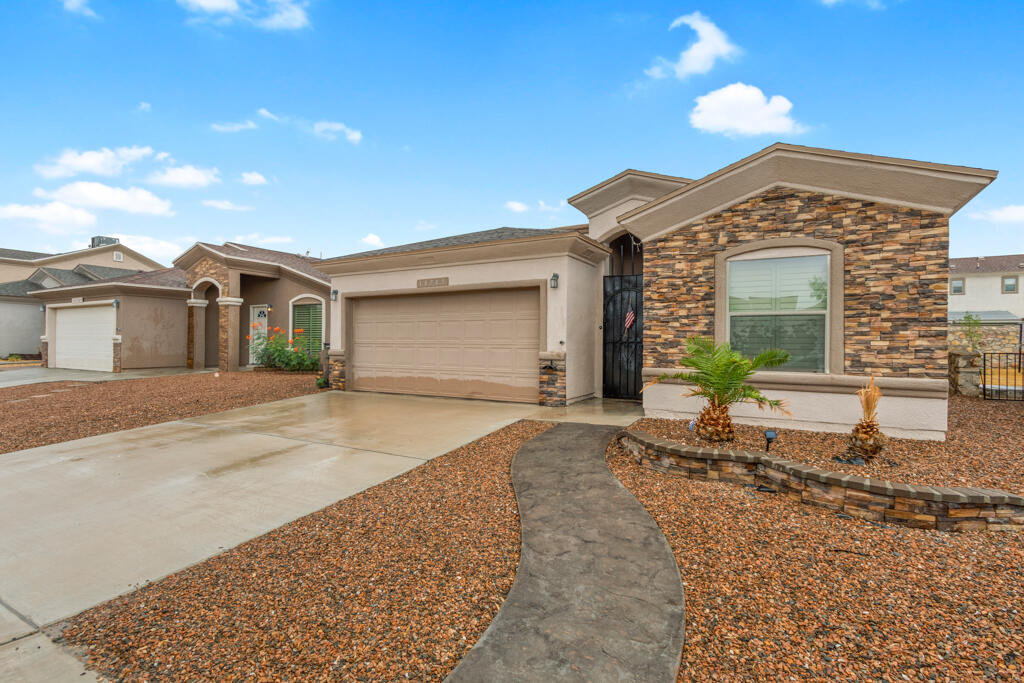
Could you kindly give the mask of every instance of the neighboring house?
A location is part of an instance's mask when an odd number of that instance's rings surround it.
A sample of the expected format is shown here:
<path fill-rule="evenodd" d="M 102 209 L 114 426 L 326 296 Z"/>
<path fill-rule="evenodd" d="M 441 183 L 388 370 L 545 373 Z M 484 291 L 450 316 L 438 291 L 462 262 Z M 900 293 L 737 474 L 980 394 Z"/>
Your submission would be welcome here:
<path fill-rule="evenodd" d="M 255 321 L 260 331 L 275 327 L 309 330 L 307 351 L 317 354 L 322 347 L 327 322 L 324 304 L 330 290 L 325 276 L 310 265 L 312 260 L 304 256 L 232 243 L 221 245 L 197 243 L 176 259 L 173 268 L 34 292 L 32 296 L 46 304 L 46 331 L 44 349 L 47 366 L 109 371 L 154 367 L 216 367 L 231 371 L 251 363 L 248 335 L 260 333 L 249 326 Z"/>
<path fill-rule="evenodd" d="M 0 249 L 0 322 L 0 356 L 5 357 L 10 354 L 32 355 L 40 353 L 40 340 L 44 327 L 43 313 L 38 300 L 28 294 L 34 290 L 87 283 L 107 278 L 162 268 L 160 264 L 121 244 L 115 238 L 93 237 L 90 248 L 61 254 L 49 254 L 6 249 Z"/>
<path fill-rule="evenodd" d="M 749 405 L 736 408 L 738 421 L 845 431 L 861 417 L 856 391 L 873 374 L 885 393 L 878 416 L 887 433 L 917 438 L 943 438 L 946 429 L 948 218 L 997 177 L 995 171 L 780 144 L 776 144 L 698 180 L 627 170 L 568 199 L 588 217 L 587 225 L 548 230 L 503 228 L 323 260 L 316 267 L 331 276 L 330 366 L 334 388 L 514 400 L 558 406 L 595 396 L 642 399 L 647 414 L 679 417 L 696 414 L 700 406 L 685 387 L 664 382 L 639 393 L 644 381 L 674 370 L 688 336 L 707 335 L 750 355 L 777 346 L 793 354 L 787 367 L 758 373 L 754 382 L 772 396 L 787 399 L 789 415 L 760 414 Z"/>
<path fill-rule="evenodd" d="M 1024 254 L 1014 254 L 950 259 L 949 284 L 949 307 L 951 311 L 971 312 L 977 315 L 988 313 L 986 317 L 991 318 L 991 313 L 999 311 L 1008 312 L 1018 321 L 1024 318 L 1024 297 L 1021 293 L 1021 288 L 1024 284 Z"/>

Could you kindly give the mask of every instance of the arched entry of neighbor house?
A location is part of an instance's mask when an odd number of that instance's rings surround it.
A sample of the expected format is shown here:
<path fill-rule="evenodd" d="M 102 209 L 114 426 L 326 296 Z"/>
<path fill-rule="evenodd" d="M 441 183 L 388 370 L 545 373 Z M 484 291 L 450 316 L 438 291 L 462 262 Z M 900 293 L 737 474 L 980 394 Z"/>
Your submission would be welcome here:
<path fill-rule="evenodd" d="M 608 398 L 639 399 L 642 384 L 643 328 L 642 302 L 643 280 L 643 262 L 642 245 L 638 239 L 629 233 L 625 233 L 608 243 L 612 251 L 609 257 L 608 272 L 604 279 L 603 350 L 603 395 Z"/>
<path fill-rule="evenodd" d="M 204 333 L 201 338 L 197 338 L 193 341 L 197 346 L 202 343 L 204 350 L 204 367 L 219 367 L 219 329 L 220 323 L 218 299 L 222 294 L 221 284 L 211 278 L 202 278 L 193 285 L 193 299 L 204 299 L 207 303 L 204 309 Z"/>

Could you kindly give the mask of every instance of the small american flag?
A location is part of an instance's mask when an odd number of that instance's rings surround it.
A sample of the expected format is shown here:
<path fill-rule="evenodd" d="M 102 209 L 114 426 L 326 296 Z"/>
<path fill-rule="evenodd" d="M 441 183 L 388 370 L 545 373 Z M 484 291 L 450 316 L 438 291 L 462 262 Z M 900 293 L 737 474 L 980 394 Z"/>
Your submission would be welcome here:
<path fill-rule="evenodd" d="M 635 313 L 631 308 L 627 313 L 625 317 L 625 330 L 629 330 L 635 323 L 636 319 Z"/>

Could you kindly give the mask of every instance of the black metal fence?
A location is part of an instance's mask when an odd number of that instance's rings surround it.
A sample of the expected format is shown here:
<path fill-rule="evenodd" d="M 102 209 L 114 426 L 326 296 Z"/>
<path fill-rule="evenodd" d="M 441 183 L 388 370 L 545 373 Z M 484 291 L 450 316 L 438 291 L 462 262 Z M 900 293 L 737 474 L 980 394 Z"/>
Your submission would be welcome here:
<path fill-rule="evenodd" d="M 983 353 L 981 382 L 983 398 L 993 400 L 1024 400 L 1024 374 L 1022 370 L 1024 354 L 1017 352 L 1006 352 L 1002 353 Z"/>

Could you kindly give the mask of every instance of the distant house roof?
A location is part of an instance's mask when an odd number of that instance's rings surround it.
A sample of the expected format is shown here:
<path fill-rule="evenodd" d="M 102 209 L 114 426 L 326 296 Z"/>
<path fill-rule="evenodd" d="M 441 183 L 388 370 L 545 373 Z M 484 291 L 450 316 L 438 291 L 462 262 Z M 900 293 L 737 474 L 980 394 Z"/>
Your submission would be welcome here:
<path fill-rule="evenodd" d="M 79 264 L 73 269 L 79 273 L 87 273 L 95 276 L 94 279 L 100 279 L 117 277 L 141 272 L 137 269 L 129 269 L 112 267 L 89 264 Z"/>
<path fill-rule="evenodd" d="M 13 281 L 4 283 L 0 283 L 0 296 L 15 297 L 27 296 L 29 292 L 40 289 L 40 284 L 27 279 L 25 280 Z"/>
<path fill-rule="evenodd" d="M 48 277 L 64 286 L 83 284 L 98 279 L 71 269 L 47 267 L 38 268 L 28 279 L 39 283 Z"/>
<path fill-rule="evenodd" d="M 158 270 L 138 272 L 99 280 L 94 284 L 126 284 L 168 287 L 179 287 L 187 290 L 187 285 L 185 272 L 177 268 L 172 267 Z"/>
<path fill-rule="evenodd" d="M 549 235 L 553 232 L 562 232 L 578 228 L 580 226 L 567 226 L 563 228 L 547 229 L 537 229 L 506 227 L 482 231 L 467 233 L 380 249 L 350 254 L 334 258 L 358 258 L 457 246 L 511 240 L 534 236 Z"/>
<path fill-rule="evenodd" d="M 298 254 L 268 249 L 239 243 L 227 242 L 222 245 L 198 242 L 198 244 L 214 252 L 227 257 L 241 258 L 267 262 L 287 267 L 325 282 L 329 282 L 328 276 L 316 269 L 313 264 L 318 260 L 310 257 Z"/>
<path fill-rule="evenodd" d="M 0 248 L 0 258 L 23 260 L 32 260 L 49 257 L 56 254 L 20 250 Z"/>
<path fill-rule="evenodd" d="M 1024 271 L 1024 254 L 1011 254 L 979 257 L 953 258 L 949 259 L 951 276 L 987 273 L 994 273 Z"/>
<path fill-rule="evenodd" d="M 949 311 L 947 315 L 948 320 L 956 322 L 960 321 L 969 313 L 978 318 L 980 322 L 1021 322 L 1021 318 L 1008 311 L 1002 310 L 988 310 L 986 311 Z"/>

